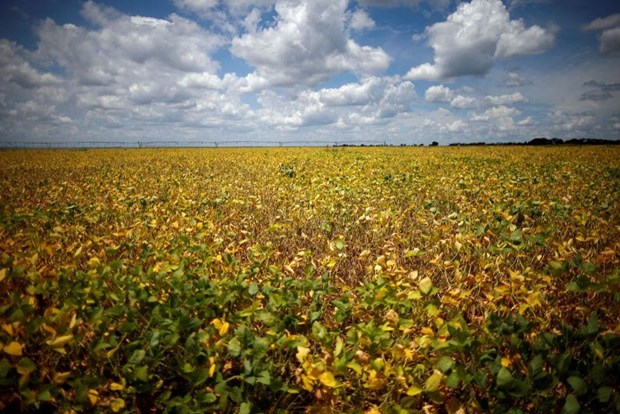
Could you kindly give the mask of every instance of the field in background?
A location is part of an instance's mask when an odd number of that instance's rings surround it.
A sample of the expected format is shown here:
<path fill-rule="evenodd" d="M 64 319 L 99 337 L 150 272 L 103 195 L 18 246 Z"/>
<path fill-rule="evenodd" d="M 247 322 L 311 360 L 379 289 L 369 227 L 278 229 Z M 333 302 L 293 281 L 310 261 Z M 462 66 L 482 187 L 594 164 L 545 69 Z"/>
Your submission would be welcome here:
<path fill-rule="evenodd" d="M 66 410 L 204 412 L 473 412 L 620 412 L 620 147 L 475 147 L 469 148 L 362 148 L 31 150 L 0 151 L 0 410 Z"/>

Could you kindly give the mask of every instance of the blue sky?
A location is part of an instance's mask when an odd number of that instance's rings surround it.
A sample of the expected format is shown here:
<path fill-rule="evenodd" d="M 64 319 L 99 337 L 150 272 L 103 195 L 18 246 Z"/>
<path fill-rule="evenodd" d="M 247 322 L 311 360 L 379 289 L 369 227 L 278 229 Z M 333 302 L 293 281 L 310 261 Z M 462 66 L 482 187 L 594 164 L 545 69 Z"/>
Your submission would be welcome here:
<path fill-rule="evenodd" d="M 596 137 L 620 140 L 620 5 L 615 1 L 502 0 L 357 0 L 158 0 L 152 1 L 4 0 L 0 6 L 0 142 L 168 141 L 187 142 L 387 142 L 393 144 L 526 141 L 534 137 Z"/>

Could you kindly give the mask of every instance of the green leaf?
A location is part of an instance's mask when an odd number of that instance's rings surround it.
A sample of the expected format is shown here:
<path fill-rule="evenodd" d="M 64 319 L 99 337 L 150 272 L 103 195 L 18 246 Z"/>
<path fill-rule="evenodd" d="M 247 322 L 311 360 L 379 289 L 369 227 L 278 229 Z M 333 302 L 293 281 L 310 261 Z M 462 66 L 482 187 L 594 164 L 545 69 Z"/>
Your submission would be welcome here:
<path fill-rule="evenodd" d="M 211 404 L 218 400 L 216 395 L 212 393 L 207 393 L 205 397 L 205 401 L 209 404 Z"/>
<path fill-rule="evenodd" d="M 406 393 L 409 396 L 415 396 L 423 392 L 423 389 L 418 386 L 414 384 L 409 387 Z"/>
<path fill-rule="evenodd" d="M 611 388 L 609 387 L 602 387 L 597 390 L 597 393 L 598 401 L 602 403 L 607 403 L 609 400 L 611 396 Z"/>
<path fill-rule="evenodd" d="M 0 378 L 5 378 L 8 374 L 12 366 L 9 361 L 5 358 L 3 358 L 0 362 Z"/>
<path fill-rule="evenodd" d="M 587 386 L 585 382 L 582 378 L 576 376 L 572 376 L 567 379 L 567 381 L 571 386 L 577 395 L 581 395 L 585 393 L 587 389 Z"/>
<path fill-rule="evenodd" d="M 144 366 L 137 367 L 134 372 L 135 377 L 139 380 L 144 382 L 148 381 L 148 368 L 146 365 L 142 365 Z"/>
<path fill-rule="evenodd" d="M 320 322 L 316 321 L 312 324 L 312 331 L 313 335 L 320 339 L 324 339 L 327 332 L 326 328 L 320 323 Z"/>
<path fill-rule="evenodd" d="M 512 384 L 514 380 L 514 378 L 510 372 L 511 371 L 507 370 L 504 366 L 499 371 L 497 375 L 497 385 L 500 387 L 506 387 Z"/>
<path fill-rule="evenodd" d="M 268 370 L 263 370 L 259 375 L 257 379 L 257 382 L 266 385 L 270 385 L 271 383 L 271 379 L 270 374 Z"/>
<path fill-rule="evenodd" d="M 252 296 L 256 295 L 258 293 L 259 289 L 258 285 L 256 282 L 252 282 L 248 290 L 249 295 Z"/>
<path fill-rule="evenodd" d="M 532 375 L 538 374 L 542 370 L 544 361 L 542 355 L 539 354 L 530 361 L 529 367 Z"/>
<path fill-rule="evenodd" d="M 258 320 L 268 326 L 272 325 L 276 322 L 276 318 L 273 314 L 268 311 L 263 310 L 257 312 L 256 315 L 257 320 Z"/>
<path fill-rule="evenodd" d="M 444 373 L 446 373 L 454 366 L 454 362 L 451 357 L 443 355 L 439 360 L 437 365 L 440 370 Z"/>
<path fill-rule="evenodd" d="M 37 395 L 37 399 L 40 401 L 48 402 L 52 400 L 52 396 L 49 390 L 43 390 Z"/>
<path fill-rule="evenodd" d="M 447 378 L 446 381 L 446 385 L 451 388 L 457 388 L 461 380 L 458 370 L 454 370 Z"/>
<path fill-rule="evenodd" d="M 238 357 L 241 353 L 241 344 L 237 338 L 233 338 L 229 341 L 228 348 L 229 354 L 234 357 Z"/>
<path fill-rule="evenodd" d="M 247 402 L 244 402 L 240 404 L 239 410 L 239 414 L 250 414 L 251 412 L 251 404 Z"/>
<path fill-rule="evenodd" d="M 570 394 L 566 397 L 564 406 L 562 412 L 566 414 L 578 414 L 578 413 L 580 409 L 580 404 L 579 404 L 577 399 L 574 394 Z"/>
<path fill-rule="evenodd" d="M 362 375 L 362 366 L 358 363 L 354 361 L 348 362 L 346 366 L 354 371 L 359 375 Z"/>
<path fill-rule="evenodd" d="M 587 333 L 592 335 L 598 333 L 599 329 L 599 324 L 598 319 L 596 313 L 592 312 L 590 316 L 587 325 Z"/>
<path fill-rule="evenodd" d="M 128 361 L 127 364 L 134 365 L 139 364 L 144 358 L 146 354 L 146 352 L 145 351 L 140 349 L 141 350 L 138 350 L 134 351 L 132 355 Z"/>

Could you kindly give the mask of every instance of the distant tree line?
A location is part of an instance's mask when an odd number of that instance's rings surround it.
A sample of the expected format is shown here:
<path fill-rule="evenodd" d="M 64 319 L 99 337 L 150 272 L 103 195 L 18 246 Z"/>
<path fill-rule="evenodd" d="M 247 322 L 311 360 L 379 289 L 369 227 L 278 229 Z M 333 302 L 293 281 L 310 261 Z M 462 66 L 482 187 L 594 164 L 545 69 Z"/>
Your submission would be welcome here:
<path fill-rule="evenodd" d="M 596 138 L 575 138 L 564 140 L 560 138 L 554 138 L 538 137 L 525 142 L 498 142 L 490 143 L 479 141 L 481 142 L 462 143 L 458 142 L 449 144 L 449 146 L 491 146 L 496 145 L 517 146 L 566 145 L 620 145 L 620 140 L 611 140 Z M 334 147 L 374 147 L 395 146 L 392 144 L 383 143 L 373 144 L 350 144 L 344 143 L 342 144 L 335 144 Z M 410 144 L 402 143 L 397 146 L 404 147 L 424 146 L 424 144 Z M 437 141 L 433 141 L 427 145 L 432 147 L 440 145 Z"/>
<path fill-rule="evenodd" d="M 487 143 L 483 142 L 463 143 L 451 143 L 450 146 L 471 146 L 494 145 L 526 145 L 530 146 L 553 145 L 620 145 L 620 140 L 611 140 L 596 138 L 575 138 L 564 140 L 560 138 L 554 138 L 538 137 L 526 142 L 506 143 Z"/>

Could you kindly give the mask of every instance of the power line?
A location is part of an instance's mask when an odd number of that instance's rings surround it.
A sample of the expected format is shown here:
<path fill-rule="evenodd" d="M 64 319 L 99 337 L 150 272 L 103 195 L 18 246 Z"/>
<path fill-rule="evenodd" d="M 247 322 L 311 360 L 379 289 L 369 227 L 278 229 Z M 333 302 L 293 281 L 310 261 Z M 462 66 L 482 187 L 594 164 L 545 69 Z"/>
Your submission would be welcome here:
<path fill-rule="evenodd" d="M 384 145 L 384 141 L 372 140 L 292 140 L 286 141 L 242 140 L 235 140 L 209 141 L 205 140 L 195 141 L 168 140 L 166 141 L 0 141 L 0 148 L 5 149 L 54 149 L 69 148 L 73 149 L 90 148 L 157 148 L 194 147 L 198 148 L 221 147 L 240 147 L 281 146 L 327 146 L 358 145 Z"/>

